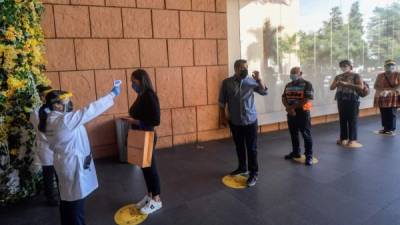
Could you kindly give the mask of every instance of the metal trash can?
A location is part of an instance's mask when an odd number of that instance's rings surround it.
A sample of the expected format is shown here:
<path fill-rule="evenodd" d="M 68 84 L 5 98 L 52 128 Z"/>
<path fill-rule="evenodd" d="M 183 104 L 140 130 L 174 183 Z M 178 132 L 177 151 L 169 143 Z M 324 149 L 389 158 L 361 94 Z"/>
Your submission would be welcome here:
<path fill-rule="evenodd" d="M 119 161 L 122 162 L 127 162 L 127 137 L 128 131 L 130 128 L 130 124 L 125 120 L 120 118 L 115 120 L 116 122 L 116 130 L 118 149 L 119 157 Z"/>

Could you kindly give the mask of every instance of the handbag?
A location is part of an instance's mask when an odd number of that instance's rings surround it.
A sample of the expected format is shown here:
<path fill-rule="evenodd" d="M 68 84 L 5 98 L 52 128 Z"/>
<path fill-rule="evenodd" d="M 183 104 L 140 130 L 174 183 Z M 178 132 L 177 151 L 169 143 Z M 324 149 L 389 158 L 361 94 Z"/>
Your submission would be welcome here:
<path fill-rule="evenodd" d="M 368 83 L 363 80 L 362 79 L 363 85 L 363 89 L 361 90 L 356 89 L 357 94 L 361 97 L 365 97 L 369 95 L 370 91 L 370 87 L 369 87 Z M 354 78 L 353 83 L 355 83 L 355 75 Z"/>
<path fill-rule="evenodd" d="M 153 151 L 154 145 L 155 131 L 149 131 L 129 129 L 128 133 L 127 142 L 127 159 L 128 163 L 136 165 L 142 168 L 150 167 L 151 165 Z"/>

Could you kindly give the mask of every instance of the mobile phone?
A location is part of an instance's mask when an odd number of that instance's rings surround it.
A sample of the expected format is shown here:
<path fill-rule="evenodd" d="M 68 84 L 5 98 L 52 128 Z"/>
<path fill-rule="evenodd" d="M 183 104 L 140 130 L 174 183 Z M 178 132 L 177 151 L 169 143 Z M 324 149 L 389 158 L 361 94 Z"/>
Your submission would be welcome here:
<path fill-rule="evenodd" d="M 92 157 L 90 153 L 89 155 L 85 157 L 84 163 L 83 167 L 85 170 L 90 168 L 90 163 L 91 165 Z"/>

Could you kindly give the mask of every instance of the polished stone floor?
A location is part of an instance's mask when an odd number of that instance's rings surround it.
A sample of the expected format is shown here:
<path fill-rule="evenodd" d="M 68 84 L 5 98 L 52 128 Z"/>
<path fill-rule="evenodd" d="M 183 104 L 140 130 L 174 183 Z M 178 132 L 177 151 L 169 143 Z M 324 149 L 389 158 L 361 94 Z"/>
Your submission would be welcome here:
<path fill-rule="evenodd" d="M 379 117 L 371 117 L 360 120 L 359 139 L 365 146 L 359 150 L 346 150 L 334 144 L 338 134 L 338 124 L 334 123 L 314 126 L 313 131 L 316 157 L 321 161 L 312 167 L 308 167 L 283 160 L 283 155 L 289 152 L 291 147 L 288 131 L 282 131 L 261 135 L 259 141 L 260 180 L 255 187 L 243 190 L 228 189 L 221 182 L 221 177 L 236 167 L 236 158 L 232 140 L 224 140 L 205 143 L 200 146 L 193 145 L 181 146 L 173 149 L 158 151 L 157 157 L 162 186 L 162 198 L 165 206 L 158 212 L 150 216 L 143 224 L 150 225 L 315 225 L 400 225 L 400 150 L 399 146 L 400 136 L 386 137 L 376 135 L 372 132 L 380 127 Z M 87 225 L 112 225 L 114 213 L 121 207 L 140 199 L 145 193 L 144 181 L 140 170 L 128 164 L 121 164 L 111 160 L 96 161 L 100 187 L 86 202 Z M 24 203 L 0 209 L 0 225 L 59 225 L 59 214 L 57 208 L 46 207 L 43 202 L 43 197 L 40 196 Z"/>

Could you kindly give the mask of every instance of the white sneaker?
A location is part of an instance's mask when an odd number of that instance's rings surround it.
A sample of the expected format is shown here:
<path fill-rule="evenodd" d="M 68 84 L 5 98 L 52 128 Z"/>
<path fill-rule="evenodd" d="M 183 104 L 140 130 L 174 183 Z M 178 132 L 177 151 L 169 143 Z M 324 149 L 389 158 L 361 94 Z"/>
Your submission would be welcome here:
<path fill-rule="evenodd" d="M 355 141 L 349 141 L 347 145 L 346 146 L 346 147 L 351 148 L 360 148 L 364 146 L 360 143 L 354 140 Z"/>
<path fill-rule="evenodd" d="M 152 213 L 162 208 L 162 202 L 160 201 L 158 202 L 153 200 L 153 199 L 149 199 L 151 200 L 142 208 L 140 210 L 141 213 L 147 215 Z"/>
<path fill-rule="evenodd" d="M 151 199 L 147 194 L 142 200 L 135 204 L 134 205 L 139 209 L 143 208 L 144 206 L 148 204 L 148 203 Z"/>

